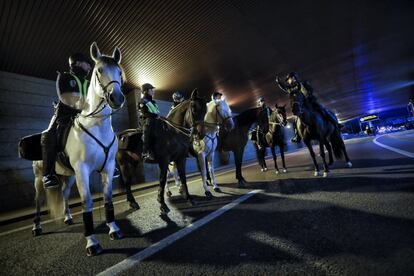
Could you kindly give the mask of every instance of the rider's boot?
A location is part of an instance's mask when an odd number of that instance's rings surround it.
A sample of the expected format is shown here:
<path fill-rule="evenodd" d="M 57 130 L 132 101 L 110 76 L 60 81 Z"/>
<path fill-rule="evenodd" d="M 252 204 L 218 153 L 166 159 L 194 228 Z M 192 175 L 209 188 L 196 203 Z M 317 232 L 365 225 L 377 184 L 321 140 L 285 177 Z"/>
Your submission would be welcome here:
<path fill-rule="evenodd" d="M 50 129 L 49 131 L 42 133 L 41 140 L 42 151 L 43 165 L 43 177 L 42 179 L 45 190 L 46 189 L 58 187 L 60 183 L 59 179 L 55 172 L 55 164 L 57 152 L 56 132 L 54 129 Z"/>

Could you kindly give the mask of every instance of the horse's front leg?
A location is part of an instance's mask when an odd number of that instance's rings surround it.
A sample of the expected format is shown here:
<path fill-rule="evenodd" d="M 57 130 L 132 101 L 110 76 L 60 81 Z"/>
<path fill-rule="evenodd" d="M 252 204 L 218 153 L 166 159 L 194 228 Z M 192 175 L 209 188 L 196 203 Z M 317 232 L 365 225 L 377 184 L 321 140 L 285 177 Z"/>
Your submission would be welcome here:
<path fill-rule="evenodd" d="M 185 167 L 186 163 L 186 159 L 185 157 L 181 159 L 176 161 L 176 165 L 177 169 L 181 182 L 182 185 L 181 186 L 184 191 L 186 195 L 186 198 L 189 204 L 192 206 L 196 205 L 196 204 L 191 196 L 189 192 L 188 187 L 186 180 L 186 172 Z"/>
<path fill-rule="evenodd" d="M 285 146 L 283 141 L 279 146 L 280 153 L 282 161 L 283 171 L 285 174 L 287 171 L 287 169 L 285 161 Z"/>
<path fill-rule="evenodd" d="M 122 238 L 123 236 L 118 226 L 116 225 L 115 220 L 114 208 L 112 200 L 112 187 L 113 175 L 115 167 L 114 160 L 113 162 L 109 162 L 108 166 L 108 170 L 102 172 L 101 177 L 103 186 L 105 211 L 106 223 L 109 228 L 109 236 L 111 240 L 117 240 Z"/>
<path fill-rule="evenodd" d="M 274 163 L 275 171 L 276 174 L 279 174 L 279 169 L 277 163 L 277 157 L 275 149 L 275 146 L 273 145 L 269 148 L 271 148 L 271 151 Z"/>
<path fill-rule="evenodd" d="M 318 163 L 317 164 L 315 153 L 314 153 L 312 145 L 310 140 L 306 139 L 304 142 L 307 147 L 312 158 L 312 160 L 314 164 L 315 171 L 314 172 L 314 176 L 319 176 L 320 173 Z"/>
<path fill-rule="evenodd" d="M 75 181 L 75 178 L 73 177 L 64 177 L 63 185 L 62 190 L 63 188 L 63 196 L 64 208 L 63 212 L 64 218 L 64 223 L 68 225 L 72 225 L 73 223 L 73 218 L 71 214 L 69 203 L 69 198 L 71 190 L 72 187 Z"/>
<path fill-rule="evenodd" d="M 324 145 L 328 142 L 326 141 L 319 140 L 320 155 L 323 161 L 324 166 L 324 170 L 323 177 L 327 177 L 329 172 L 329 167 L 326 161 L 325 154 L 325 150 Z"/>
<path fill-rule="evenodd" d="M 212 180 L 213 188 L 215 192 L 221 192 L 221 191 L 217 183 L 215 175 L 214 166 L 214 159 L 215 153 L 213 150 L 210 155 L 206 157 L 207 161 L 207 164 L 208 170 Z"/>
<path fill-rule="evenodd" d="M 165 187 L 167 178 L 168 168 L 168 162 L 166 161 L 161 160 L 159 163 L 160 174 L 159 175 L 159 180 L 160 184 L 158 192 L 158 197 L 157 199 L 160 204 L 160 209 L 162 214 L 166 214 L 166 213 L 170 212 L 170 210 L 166 204 L 164 198 Z"/>
<path fill-rule="evenodd" d="M 209 190 L 209 186 L 208 188 L 206 177 L 207 171 L 206 166 L 207 168 L 206 161 L 206 157 L 204 153 L 204 151 L 203 151 L 199 153 L 197 159 L 199 166 L 202 182 L 205 192 L 205 194 L 207 198 L 211 198 L 212 196 L 211 192 Z M 211 175 L 210 176 L 211 178 Z"/>
<path fill-rule="evenodd" d="M 102 252 L 102 248 L 99 243 L 96 237 L 94 229 L 93 216 L 93 202 L 90 190 L 89 184 L 90 170 L 88 166 L 82 163 L 74 166 L 76 178 L 76 182 L 78 190 L 82 200 L 83 206 L 83 215 L 84 231 L 84 235 L 87 241 L 86 250 L 87 256 L 94 256 L 99 254 Z"/>
<path fill-rule="evenodd" d="M 238 183 L 239 187 L 243 188 L 247 182 L 242 175 L 241 169 L 243 156 L 243 149 L 244 151 L 243 147 L 240 151 L 240 149 L 238 149 L 233 152 L 234 154 L 235 163 L 236 167 L 236 178 L 238 181 Z"/>

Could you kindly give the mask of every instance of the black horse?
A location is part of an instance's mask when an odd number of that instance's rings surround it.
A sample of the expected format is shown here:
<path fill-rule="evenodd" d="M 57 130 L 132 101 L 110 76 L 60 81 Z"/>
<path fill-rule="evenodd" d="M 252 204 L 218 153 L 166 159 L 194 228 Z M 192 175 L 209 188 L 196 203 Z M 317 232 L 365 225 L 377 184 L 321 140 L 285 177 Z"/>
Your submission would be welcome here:
<path fill-rule="evenodd" d="M 253 108 L 245 111 L 238 115 L 233 118 L 235 124 L 234 128 L 230 131 L 226 133 L 219 135 L 219 145 L 221 142 L 220 150 L 233 152 L 236 168 L 236 178 L 240 187 L 244 187 L 247 182 L 242 175 L 241 169 L 244 151 L 246 145 L 248 140 L 248 134 L 250 127 L 251 129 L 252 124 L 257 123 L 261 129 L 267 132 L 269 127 L 267 113 L 267 109 L 257 108 Z"/>
<path fill-rule="evenodd" d="M 154 129 L 151 130 L 151 137 L 154 154 L 156 158 L 156 163 L 159 165 L 160 171 L 159 177 L 160 185 L 158 193 L 158 200 L 162 214 L 170 211 L 164 200 L 164 192 L 167 178 L 168 164 L 171 162 L 175 162 L 182 184 L 184 188 L 185 197 L 192 206 L 194 203 L 188 191 L 186 180 L 185 166 L 190 144 L 190 127 L 194 126 L 197 122 L 202 121 L 206 112 L 206 104 L 205 100 L 199 97 L 196 89 L 192 94 L 190 99 L 183 102 L 177 106 L 171 111 L 166 119 L 164 118 L 157 119 L 154 124 Z M 127 198 L 130 203 L 135 201 L 130 189 L 138 165 L 142 164 L 142 141 L 141 139 L 142 133 L 137 133 L 135 138 L 124 147 L 119 149 L 117 154 L 116 159 L 120 168 L 122 180 L 127 190 Z"/>
<path fill-rule="evenodd" d="M 266 148 L 270 147 L 275 167 L 275 173 L 278 174 L 280 173 L 277 163 L 277 157 L 275 148 L 278 146 L 282 160 L 283 172 L 287 172 L 287 168 L 285 162 L 285 158 L 284 154 L 286 146 L 284 128 L 287 124 L 287 119 L 285 106 L 279 106 L 276 104 L 271 115 L 269 119 L 269 130 L 267 133 L 263 131 L 259 128 L 258 131 L 259 131 L 258 135 L 259 143 L 254 138 L 252 141 L 254 145 L 256 150 L 256 154 L 258 162 L 261 167 L 262 172 L 267 171 L 267 167 L 265 159 L 266 155 Z"/>
<path fill-rule="evenodd" d="M 326 177 L 329 172 L 329 167 L 325 158 L 325 146 L 329 153 L 333 150 L 335 156 L 338 160 L 344 155 L 347 163 L 347 167 L 351 167 L 352 165 L 348 156 L 339 128 L 331 122 L 323 117 L 321 113 L 316 110 L 311 103 L 307 101 L 304 95 L 299 91 L 294 91 L 289 94 L 290 101 L 293 114 L 297 116 L 296 125 L 298 132 L 308 149 L 313 161 L 315 169 L 315 176 L 319 176 L 319 167 L 315 157 L 311 141 L 314 140 L 318 141 L 320 150 L 320 155 L 322 158 L 324 166 L 324 171 L 323 176 Z"/>

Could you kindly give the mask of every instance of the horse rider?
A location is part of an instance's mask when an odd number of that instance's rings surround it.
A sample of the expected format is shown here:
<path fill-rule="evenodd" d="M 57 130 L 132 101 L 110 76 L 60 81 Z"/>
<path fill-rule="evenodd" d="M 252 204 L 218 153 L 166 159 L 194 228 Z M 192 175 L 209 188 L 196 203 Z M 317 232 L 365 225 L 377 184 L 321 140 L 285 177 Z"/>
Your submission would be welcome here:
<path fill-rule="evenodd" d="M 56 174 L 55 169 L 55 163 L 58 150 L 58 140 L 63 131 L 71 122 L 74 116 L 78 114 L 83 107 L 89 85 L 89 81 L 87 77 L 92 67 L 90 62 L 82 53 L 75 53 L 69 57 L 69 72 L 62 73 L 58 72 L 56 83 L 56 87 L 59 101 L 55 106 L 54 114 L 47 129 L 41 133 L 41 140 L 43 164 L 43 177 L 42 179 L 45 189 L 52 188 L 59 186 L 59 179 Z"/>
<path fill-rule="evenodd" d="M 170 108 L 173 109 L 178 105 L 184 101 L 184 97 L 180 91 L 176 91 L 172 96 L 173 100 L 173 106 Z"/>
<path fill-rule="evenodd" d="M 333 113 L 328 110 L 318 102 L 316 98 L 313 94 L 313 89 L 308 81 L 300 81 L 299 75 L 295 72 L 290 72 L 286 77 L 284 82 L 278 77 L 276 77 L 276 81 L 279 87 L 284 91 L 290 94 L 291 92 L 298 91 L 302 93 L 305 97 L 308 102 L 326 119 L 332 123 L 333 123 L 335 127 L 339 128 L 337 119 Z M 295 136 L 290 140 L 295 143 L 299 143 L 301 139 L 298 133 L 296 126 L 296 119 L 293 125 L 294 132 Z"/>
<path fill-rule="evenodd" d="M 150 161 L 155 161 L 155 158 L 153 150 L 151 147 L 150 141 L 151 130 L 156 119 L 159 117 L 160 113 L 158 106 L 153 99 L 155 92 L 155 88 L 151 83 L 146 83 L 142 85 L 142 90 L 141 95 L 142 97 L 138 107 L 140 112 L 142 125 L 143 135 L 143 159 Z"/>
<path fill-rule="evenodd" d="M 256 102 L 257 103 L 257 107 L 261 109 L 261 111 L 266 110 L 268 119 L 270 119 L 272 112 L 271 108 L 267 106 L 265 101 L 264 97 L 259 97 Z M 259 149 L 260 149 L 265 146 L 263 143 L 262 139 L 260 139 L 260 130 L 258 124 L 255 130 L 257 144 Z"/>

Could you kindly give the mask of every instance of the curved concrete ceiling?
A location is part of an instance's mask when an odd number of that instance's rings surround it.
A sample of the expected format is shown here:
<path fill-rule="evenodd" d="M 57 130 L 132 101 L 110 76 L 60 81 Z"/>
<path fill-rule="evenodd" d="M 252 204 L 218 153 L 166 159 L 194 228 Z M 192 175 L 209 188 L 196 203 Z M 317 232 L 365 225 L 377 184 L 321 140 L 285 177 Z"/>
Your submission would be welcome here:
<path fill-rule="evenodd" d="M 103 52 L 111 54 L 114 46 L 119 46 L 123 54 L 122 62 L 130 85 L 135 87 L 149 81 L 158 88 L 156 98 L 169 100 L 174 90 L 180 90 L 188 94 L 195 86 L 207 97 L 215 90 L 223 91 L 236 112 L 254 106 L 256 97 L 264 96 L 270 104 L 287 104 L 287 96 L 274 85 L 275 75 L 283 75 L 293 70 L 298 71 L 304 79 L 310 80 L 320 101 L 335 112 L 341 120 L 403 106 L 413 92 L 414 78 L 414 41 L 412 29 L 414 10 L 414 1 L 264 1 L 214 0 L 204 1 L 186 0 L 174 1 L 134 0 L 114 1 L 110 0 L 48 1 L 4 0 L 0 4 L 0 70 L 51 79 L 56 77 L 55 71 L 67 69 L 67 57 L 74 52 L 87 52 L 92 41 L 96 41 Z"/>

